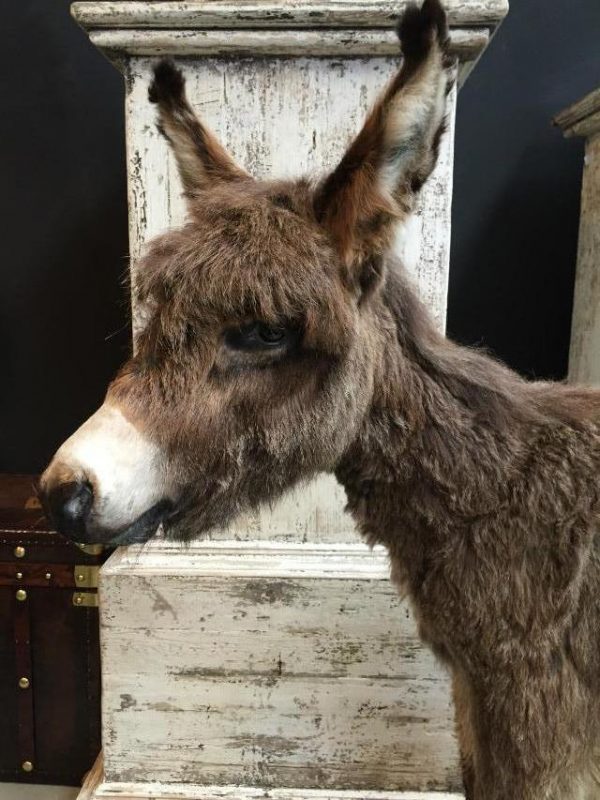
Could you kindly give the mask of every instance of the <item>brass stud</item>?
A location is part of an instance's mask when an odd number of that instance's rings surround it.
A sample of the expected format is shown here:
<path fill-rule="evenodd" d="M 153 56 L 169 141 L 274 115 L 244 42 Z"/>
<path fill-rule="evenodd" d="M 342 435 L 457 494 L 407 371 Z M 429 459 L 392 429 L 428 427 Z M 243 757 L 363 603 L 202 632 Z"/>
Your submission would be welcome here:
<path fill-rule="evenodd" d="M 26 772 L 31 772 L 33 769 L 33 763 L 27 760 L 23 762 L 21 766 L 23 771 Z"/>
<path fill-rule="evenodd" d="M 30 680 L 26 677 L 21 677 L 18 682 L 19 687 L 22 689 L 28 689 L 30 685 Z"/>
<path fill-rule="evenodd" d="M 16 591 L 16 599 L 19 601 L 25 601 L 27 598 L 27 593 L 24 589 L 20 589 Z"/>
<path fill-rule="evenodd" d="M 52 578 L 52 574 L 49 572 L 48 571 L 45 575 L 45 579 L 48 580 L 50 580 Z"/>
<path fill-rule="evenodd" d="M 84 574 L 80 573 L 79 572 L 76 576 L 76 580 L 77 582 L 81 582 L 83 581 L 85 577 Z"/>
<path fill-rule="evenodd" d="M 23 573 L 21 572 L 17 572 L 16 575 L 17 580 L 22 580 L 23 576 Z"/>
<path fill-rule="evenodd" d="M 23 558 L 25 556 L 26 552 L 25 548 L 22 546 L 19 546 L 15 547 L 14 552 L 15 557 L 19 558 Z"/>
<path fill-rule="evenodd" d="M 89 608 L 98 608 L 98 596 L 97 592 L 75 592 L 72 597 L 72 601 L 74 606 Z"/>

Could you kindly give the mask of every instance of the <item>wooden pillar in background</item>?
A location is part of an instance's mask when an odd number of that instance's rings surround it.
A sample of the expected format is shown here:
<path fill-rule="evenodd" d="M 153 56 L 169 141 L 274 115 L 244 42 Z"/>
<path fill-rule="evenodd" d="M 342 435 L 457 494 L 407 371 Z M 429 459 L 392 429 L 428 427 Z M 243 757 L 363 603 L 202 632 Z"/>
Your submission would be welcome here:
<path fill-rule="evenodd" d="M 367 550 L 344 509 L 344 493 L 331 476 L 323 476 L 272 507 L 242 517 L 230 528 L 184 549 L 159 541 L 142 549 L 118 550 L 101 575 L 104 769 L 99 787 L 86 788 L 86 798 L 259 798 L 267 788 L 277 798 L 400 798 L 404 790 L 454 789 L 460 784 L 447 679 L 418 640 L 410 612 L 390 584 L 387 557 L 383 549 Z M 376 97 L 400 63 L 394 23 L 405 2 L 330 0 L 259 0 L 253 3 L 213 2 L 78 2 L 73 15 L 125 75 L 131 254 L 134 260 L 149 237 L 183 220 L 184 208 L 174 162 L 154 123 L 155 111 L 146 100 L 151 65 L 158 55 L 171 54 L 185 71 L 190 101 L 240 164 L 256 176 L 290 176 L 333 168 Z M 397 245 L 423 297 L 443 329 L 447 294 L 456 92 L 449 97 L 449 124 L 436 170 L 425 187 L 419 209 Z M 507 9 L 505 0 L 447 0 L 453 47 L 460 59 L 459 84 L 467 76 Z"/>
<path fill-rule="evenodd" d="M 580 136 L 586 138 L 582 185 L 576 280 L 575 285 L 568 376 L 570 382 L 600 387 L 600 160 L 600 87 L 562 112 L 555 118 L 555 122 L 563 131 L 565 137 Z"/>

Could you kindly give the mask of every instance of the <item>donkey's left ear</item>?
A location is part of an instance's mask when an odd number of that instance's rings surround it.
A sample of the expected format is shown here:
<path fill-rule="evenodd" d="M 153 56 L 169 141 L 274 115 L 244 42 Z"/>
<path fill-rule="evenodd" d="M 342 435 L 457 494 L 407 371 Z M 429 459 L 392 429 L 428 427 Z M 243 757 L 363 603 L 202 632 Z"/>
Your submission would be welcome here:
<path fill-rule="evenodd" d="M 441 137 L 445 126 L 446 97 L 454 81 L 454 60 L 450 57 L 446 16 L 439 0 L 424 0 L 422 6 L 410 5 L 400 18 L 397 30 L 403 56 L 402 66 L 372 110 L 359 133 L 336 168 L 317 189 L 314 204 L 316 217 L 329 232 L 347 269 L 350 282 L 361 292 L 372 287 L 380 272 L 382 257 L 390 246 L 396 226 L 412 209 L 416 195 L 435 166 Z"/>
<path fill-rule="evenodd" d="M 232 181 L 251 178 L 246 172 L 238 166 L 216 138 L 195 115 L 186 97 L 185 90 L 185 81 L 181 72 L 170 59 L 163 59 L 154 67 L 154 76 L 148 91 L 149 101 L 158 105 L 158 127 L 170 144 L 174 153 L 185 194 L 192 195 L 209 187 L 212 183 L 222 181 Z"/>

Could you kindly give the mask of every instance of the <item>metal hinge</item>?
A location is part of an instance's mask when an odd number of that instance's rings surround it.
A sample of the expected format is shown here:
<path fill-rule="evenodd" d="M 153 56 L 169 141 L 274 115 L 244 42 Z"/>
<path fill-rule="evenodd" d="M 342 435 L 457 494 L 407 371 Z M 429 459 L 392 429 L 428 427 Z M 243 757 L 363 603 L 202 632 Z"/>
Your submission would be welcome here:
<path fill-rule="evenodd" d="M 100 544 L 90 544 L 76 543 L 77 547 L 81 549 L 84 552 L 89 555 L 100 555 L 104 550 L 104 545 Z"/>
<path fill-rule="evenodd" d="M 98 607 L 99 601 L 97 592 L 75 592 L 72 599 L 73 605 L 79 607 Z"/>
<path fill-rule="evenodd" d="M 98 579 L 99 567 L 97 566 L 83 565 L 76 565 L 74 568 L 74 577 L 75 585 L 79 588 L 98 588 Z"/>

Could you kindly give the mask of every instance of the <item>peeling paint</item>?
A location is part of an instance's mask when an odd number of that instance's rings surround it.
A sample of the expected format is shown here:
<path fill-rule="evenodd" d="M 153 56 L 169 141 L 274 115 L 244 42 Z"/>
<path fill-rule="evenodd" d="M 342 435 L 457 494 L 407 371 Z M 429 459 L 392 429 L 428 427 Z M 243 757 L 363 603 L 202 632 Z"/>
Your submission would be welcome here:
<path fill-rule="evenodd" d="M 124 693 L 120 695 L 120 710 L 124 710 L 128 709 L 133 708 L 137 706 L 137 702 L 130 693 Z"/>

